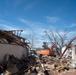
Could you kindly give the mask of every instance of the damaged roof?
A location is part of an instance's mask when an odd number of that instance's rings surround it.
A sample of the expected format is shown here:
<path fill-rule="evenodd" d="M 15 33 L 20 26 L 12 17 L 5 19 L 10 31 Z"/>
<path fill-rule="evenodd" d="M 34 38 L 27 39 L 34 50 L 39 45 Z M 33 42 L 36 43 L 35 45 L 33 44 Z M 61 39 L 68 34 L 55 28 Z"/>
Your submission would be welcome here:
<path fill-rule="evenodd" d="M 14 30 L 8 31 L 4 30 L 0 30 L 0 43 L 11 44 L 16 44 L 24 47 L 28 44 L 25 42 L 26 39 L 20 36 L 22 31 L 24 30 Z"/>

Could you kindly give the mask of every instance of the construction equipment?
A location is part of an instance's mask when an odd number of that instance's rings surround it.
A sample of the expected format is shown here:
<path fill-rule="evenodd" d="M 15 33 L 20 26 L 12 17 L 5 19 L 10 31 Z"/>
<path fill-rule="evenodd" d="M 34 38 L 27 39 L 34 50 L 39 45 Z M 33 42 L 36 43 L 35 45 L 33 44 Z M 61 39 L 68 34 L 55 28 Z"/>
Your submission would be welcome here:
<path fill-rule="evenodd" d="M 57 46 L 56 45 L 52 45 L 49 49 L 44 49 L 40 50 L 40 55 L 45 55 L 56 56 L 56 55 Z"/>

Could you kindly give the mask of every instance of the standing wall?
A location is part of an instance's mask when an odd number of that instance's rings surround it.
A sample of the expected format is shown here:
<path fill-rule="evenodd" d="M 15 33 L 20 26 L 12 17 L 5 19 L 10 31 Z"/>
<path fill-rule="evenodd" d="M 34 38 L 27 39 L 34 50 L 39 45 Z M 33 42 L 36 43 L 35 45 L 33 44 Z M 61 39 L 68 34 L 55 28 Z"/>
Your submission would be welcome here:
<path fill-rule="evenodd" d="M 5 55 L 8 54 L 13 55 L 18 58 L 20 59 L 21 58 L 24 53 L 26 57 L 27 56 L 28 50 L 25 50 L 27 49 L 23 47 L 18 45 L 5 44 L 0 44 L 0 61 L 3 61 Z"/>

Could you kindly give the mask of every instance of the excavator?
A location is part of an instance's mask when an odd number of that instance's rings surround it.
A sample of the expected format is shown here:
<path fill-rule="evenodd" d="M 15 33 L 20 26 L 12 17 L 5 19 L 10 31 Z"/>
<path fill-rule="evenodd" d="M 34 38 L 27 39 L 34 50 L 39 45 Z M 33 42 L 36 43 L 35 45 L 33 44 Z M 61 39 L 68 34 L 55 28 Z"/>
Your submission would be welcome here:
<path fill-rule="evenodd" d="M 40 55 L 47 55 L 50 56 L 48 55 L 52 56 L 56 56 L 54 55 L 59 54 L 60 56 L 60 53 L 58 51 L 58 47 L 56 45 L 52 45 L 50 48 L 45 50 L 45 49 L 40 50 Z M 72 38 L 69 42 L 63 53 L 62 53 L 59 59 L 61 59 L 71 44 L 75 39 L 76 41 L 76 36 Z M 56 51 L 53 50 L 56 49 Z"/>
<path fill-rule="evenodd" d="M 52 45 L 49 49 L 41 49 L 40 51 L 40 55 L 44 55 L 53 56 L 55 57 L 58 51 L 55 51 L 59 49 L 58 48 L 56 45 Z"/>

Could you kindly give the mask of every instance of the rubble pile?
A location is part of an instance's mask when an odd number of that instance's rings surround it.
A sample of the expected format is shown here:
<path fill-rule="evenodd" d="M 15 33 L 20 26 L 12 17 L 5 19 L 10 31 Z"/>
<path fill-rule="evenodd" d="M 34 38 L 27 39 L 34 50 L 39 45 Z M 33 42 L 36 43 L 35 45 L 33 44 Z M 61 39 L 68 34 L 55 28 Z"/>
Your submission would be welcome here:
<path fill-rule="evenodd" d="M 15 57 L 13 55 L 6 55 L 3 62 L 1 64 L 0 66 L 1 66 L 1 70 L 0 70 L 1 72 L 0 73 L 4 73 L 4 75 L 22 75 L 25 73 L 30 69 L 30 67 L 34 64 L 35 64 L 35 60 L 33 56 L 29 56 L 29 57 L 23 57 L 23 58 L 19 59 Z M 2 71 L 1 70 L 2 70 Z"/>
<path fill-rule="evenodd" d="M 32 56 L 24 57 L 24 56 L 20 59 L 17 58 L 12 55 L 6 55 L 3 62 L 2 63 L 0 67 L 1 68 L 0 72 L 2 70 L 1 74 L 2 72 L 3 74 L 4 75 L 60 75 L 60 73 L 64 72 L 75 69 L 71 66 L 71 64 L 72 60 L 69 58 L 62 58 L 61 60 L 57 57 L 45 56 L 47 55 L 42 56 L 40 60 L 38 57 Z"/>
<path fill-rule="evenodd" d="M 54 57 L 43 55 L 45 56 L 42 56 L 40 60 L 38 59 L 37 58 L 37 63 L 35 68 L 38 67 L 38 71 L 37 69 L 38 75 L 59 75 L 60 73 L 72 70 L 73 70 L 75 69 L 71 66 L 72 60 L 73 59 L 67 58 L 62 58 L 61 61 L 58 57 Z"/>

